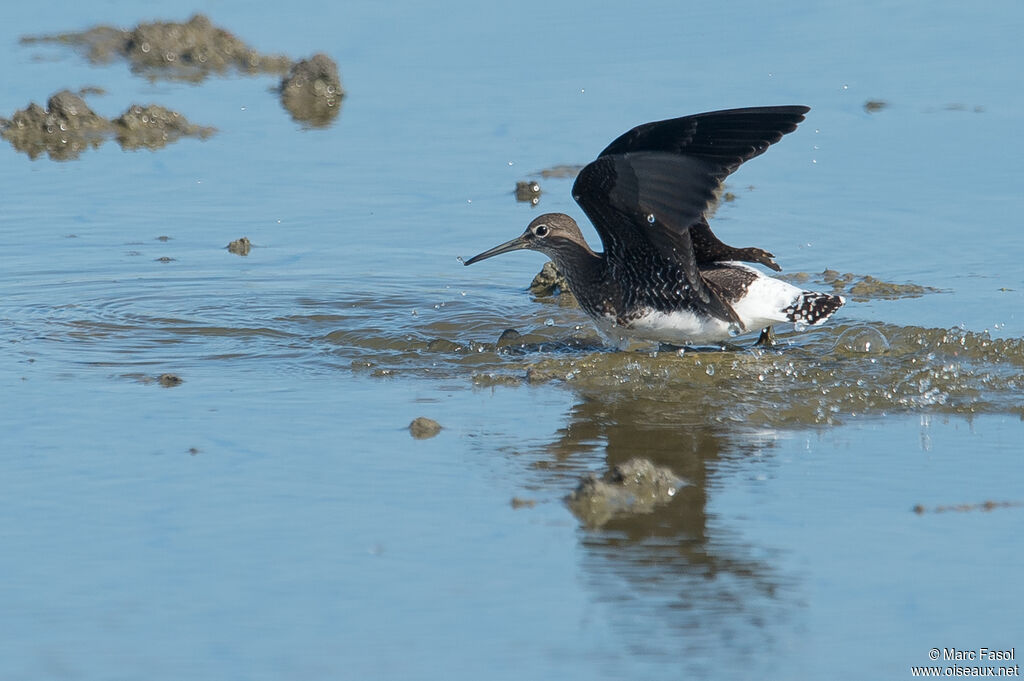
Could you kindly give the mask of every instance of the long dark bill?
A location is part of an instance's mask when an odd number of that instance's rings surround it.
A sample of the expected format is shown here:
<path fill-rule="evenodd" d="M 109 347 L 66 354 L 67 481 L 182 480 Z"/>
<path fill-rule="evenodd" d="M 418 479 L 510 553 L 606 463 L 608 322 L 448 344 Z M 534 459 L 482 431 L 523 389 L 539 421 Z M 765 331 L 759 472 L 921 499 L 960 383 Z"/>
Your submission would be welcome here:
<path fill-rule="evenodd" d="M 523 235 L 481 253 L 467 260 L 462 263 L 467 266 L 486 259 L 508 252 L 529 248 L 529 243 L 524 235 Z"/>

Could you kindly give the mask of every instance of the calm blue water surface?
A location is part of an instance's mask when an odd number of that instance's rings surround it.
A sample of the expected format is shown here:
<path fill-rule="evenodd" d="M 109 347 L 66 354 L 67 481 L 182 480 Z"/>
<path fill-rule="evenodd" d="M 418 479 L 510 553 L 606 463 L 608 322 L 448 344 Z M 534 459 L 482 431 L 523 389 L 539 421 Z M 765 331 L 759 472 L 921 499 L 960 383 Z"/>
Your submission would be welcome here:
<path fill-rule="evenodd" d="M 527 319 L 573 324 L 577 313 L 533 302 L 524 289 L 544 258 L 520 253 L 466 269 L 456 261 L 510 238 L 542 209 L 583 215 L 569 195 L 570 179 L 545 179 L 539 208 L 513 201 L 513 184 L 555 164 L 584 164 L 613 137 L 641 122 L 719 108 L 800 103 L 813 107 L 801 129 L 729 180 L 739 198 L 719 210 L 715 229 L 728 243 L 764 245 L 792 272 L 835 270 L 940 289 L 926 296 L 852 301 L 836 322 L 963 329 L 1013 341 L 1024 336 L 1024 237 L 1019 229 L 1022 92 L 1018 84 L 1024 11 L 1017 3 L 829 6 L 735 2 L 687 7 L 674 2 L 599 8 L 580 2 L 497 8 L 468 4 L 292 3 L 272 11 L 229 0 L 203 7 L 213 20 L 261 50 L 303 57 L 322 50 L 337 60 L 348 95 L 334 125 L 315 131 L 293 122 L 274 94 L 275 77 L 213 77 L 198 85 L 138 78 L 120 61 L 96 67 L 62 45 L 19 45 L 20 36 L 188 17 L 197 7 L 164 5 L 160 15 L 114 0 L 10 7 L 0 30 L 5 75 L 0 117 L 64 88 L 103 87 L 88 103 L 106 117 L 134 103 L 158 102 L 220 132 L 206 141 L 184 140 L 159 151 L 122 152 L 113 142 L 69 162 L 32 160 L 0 142 L 0 640 L 0 679 L 908 678 L 933 647 L 1024 649 L 1019 587 L 1024 389 L 1013 377 L 1021 366 L 989 358 L 977 371 L 978 414 L 925 400 L 789 424 L 706 419 L 694 404 L 635 400 L 627 389 L 595 393 L 564 383 L 480 381 L 494 368 L 471 349 L 452 361 L 418 348 L 439 337 L 471 346 Z M 674 465 L 692 482 L 665 510 L 592 528 L 578 520 L 562 500 L 582 476 L 635 456 Z M 445 427 L 433 440 L 413 440 L 405 426 L 417 415 L 434 418 Z M 247 258 L 229 254 L 223 246 L 244 234 L 255 246 Z M 932 512 L 937 506 L 1007 502 L 994 510 Z M 530 355 L 501 364 L 508 375 L 521 375 Z M 177 373 L 185 383 L 164 389 L 153 378 Z M 867 100 L 885 100 L 885 109 L 866 113 Z"/>

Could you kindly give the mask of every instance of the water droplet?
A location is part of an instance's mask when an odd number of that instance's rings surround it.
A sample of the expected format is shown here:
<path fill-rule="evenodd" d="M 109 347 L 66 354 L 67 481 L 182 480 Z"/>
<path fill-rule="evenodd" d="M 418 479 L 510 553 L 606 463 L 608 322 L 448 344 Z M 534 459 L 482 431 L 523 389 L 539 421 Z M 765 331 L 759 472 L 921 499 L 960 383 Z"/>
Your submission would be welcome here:
<path fill-rule="evenodd" d="M 553 326 L 555 322 L 552 318 L 549 318 L 544 321 L 544 325 L 549 327 Z"/>
<path fill-rule="evenodd" d="M 678 348 L 676 352 L 676 353 L 678 357 L 683 357 L 685 353 L 685 348 Z"/>
<path fill-rule="evenodd" d="M 795 322 L 793 327 L 795 332 L 801 333 L 806 331 L 808 325 L 804 320 L 799 320 Z"/>
<path fill-rule="evenodd" d="M 650 224 L 654 224 L 656 221 L 656 219 L 653 213 L 647 215 L 647 220 Z"/>
<path fill-rule="evenodd" d="M 728 332 L 730 336 L 734 337 L 738 336 L 742 333 L 742 329 L 741 325 L 735 322 L 731 322 L 728 326 Z"/>
<path fill-rule="evenodd" d="M 709 364 L 705 369 L 705 373 L 709 376 L 714 376 L 715 373 L 715 369 L 713 365 Z"/>

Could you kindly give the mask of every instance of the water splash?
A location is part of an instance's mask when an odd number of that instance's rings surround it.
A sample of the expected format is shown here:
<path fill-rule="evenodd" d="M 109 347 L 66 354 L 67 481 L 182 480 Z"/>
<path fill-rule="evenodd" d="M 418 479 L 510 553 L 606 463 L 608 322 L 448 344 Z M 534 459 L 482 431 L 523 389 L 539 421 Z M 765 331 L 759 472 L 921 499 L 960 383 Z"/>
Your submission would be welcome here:
<path fill-rule="evenodd" d="M 863 325 L 848 328 L 842 331 L 836 340 L 833 350 L 840 353 L 882 354 L 890 350 L 890 343 L 883 333 L 873 326 Z"/>

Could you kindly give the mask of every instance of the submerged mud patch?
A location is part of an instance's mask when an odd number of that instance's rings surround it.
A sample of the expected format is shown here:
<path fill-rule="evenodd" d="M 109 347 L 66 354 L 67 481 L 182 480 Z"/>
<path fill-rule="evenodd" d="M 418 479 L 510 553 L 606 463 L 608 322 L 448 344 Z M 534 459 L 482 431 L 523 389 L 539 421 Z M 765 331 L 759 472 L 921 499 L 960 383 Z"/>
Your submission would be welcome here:
<path fill-rule="evenodd" d="M 827 269 L 819 274 L 800 273 L 781 275 L 775 275 L 779 278 L 800 285 L 811 284 L 821 287 L 831 286 L 833 292 L 847 296 L 855 301 L 890 300 L 919 297 L 928 294 L 941 292 L 941 290 L 933 287 L 910 283 L 897 283 L 882 281 L 870 275 L 859 275 L 851 273 L 841 273 L 835 270 Z"/>
<path fill-rule="evenodd" d="M 1020 507 L 1024 506 L 1024 502 L 1018 501 L 998 501 L 988 500 L 981 503 L 966 503 L 947 505 L 940 505 L 930 508 L 930 509 L 920 504 L 915 505 L 912 510 L 916 513 L 920 515 L 927 513 L 941 513 L 954 512 L 961 513 L 979 511 L 984 512 L 988 512 L 999 509 L 1004 509 Z"/>
<path fill-rule="evenodd" d="M 584 166 L 582 165 L 572 165 L 564 164 L 562 165 L 557 165 L 541 170 L 540 173 L 543 178 L 555 178 L 572 179 L 577 176 Z"/>
<path fill-rule="evenodd" d="M 192 124 L 182 115 L 158 105 L 132 105 L 116 119 L 109 120 L 95 113 L 80 96 L 66 89 L 50 97 L 45 109 L 35 103 L 14 113 L 11 119 L 0 119 L 0 136 L 9 141 L 15 149 L 35 159 L 46 153 L 52 160 L 75 160 L 85 150 L 98 147 L 113 136 L 123 149 L 132 150 L 142 148 L 159 149 L 184 137 L 207 138 L 216 131 L 212 128 Z"/>
<path fill-rule="evenodd" d="M 215 73 L 222 73 L 232 70 L 243 73 L 285 73 L 291 65 L 291 59 L 282 55 L 263 54 L 243 42 L 227 30 L 215 26 L 205 15 L 197 14 L 184 23 L 159 21 L 139 24 L 131 30 L 102 25 L 84 31 L 22 37 L 22 44 L 57 43 L 72 46 L 94 64 L 105 64 L 119 58 L 127 61 L 133 71 L 152 79 L 168 79 L 198 82 Z"/>
<path fill-rule="evenodd" d="M 582 313 L 560 309 L 555 323 L 548 304 L 530 304 L 521 312 L 495 310 L 489 313 L 442 307 L 420 317 L 378 315 L 337 318 L 337 328 L 320 339 L 358 371 L 381 376 L 420 375 L 445 378 L 470 375 L 476 385 L 559 383 L 584 394 L 601 395 L 603 400 L 649 400 L 671 412 L 671 420 L 729 427 L 797 426 L 836 423 L 852 417 L 921 411 L 939 413 L 1024 413 L 1024 340 L 991 338 L 987 333 L 883 324 L 835 324 L 802 332 L 779 333 L 776 348 L 752 347 L 753 338 L 729 348 L 658 348 L 621 352 L 604 345 Z"/>

